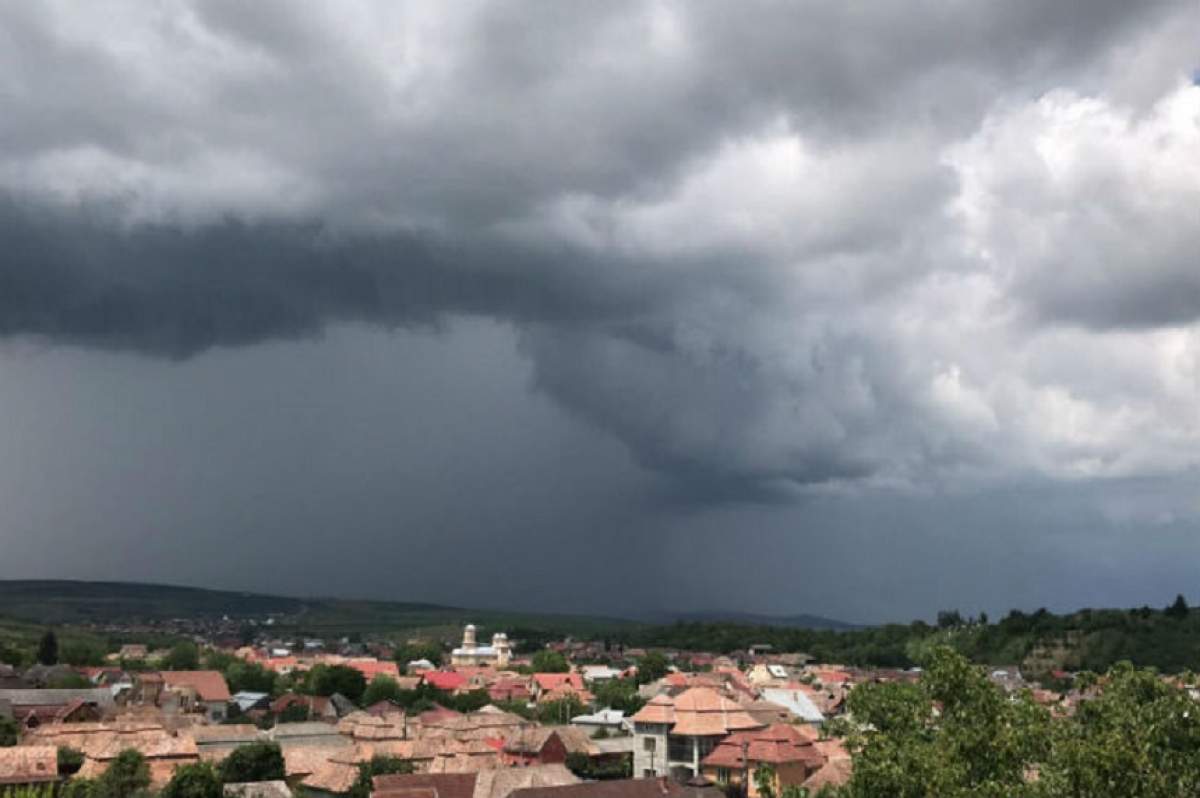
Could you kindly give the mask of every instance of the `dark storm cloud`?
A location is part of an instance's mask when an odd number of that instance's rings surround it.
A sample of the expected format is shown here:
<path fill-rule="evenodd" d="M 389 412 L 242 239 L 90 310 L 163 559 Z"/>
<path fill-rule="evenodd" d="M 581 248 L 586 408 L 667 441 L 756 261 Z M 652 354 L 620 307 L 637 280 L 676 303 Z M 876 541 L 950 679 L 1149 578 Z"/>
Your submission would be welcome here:
<path fill-rule="evenodd" d="M 1200 190 L 1195 161 L 1197 88 L 1182 85 L 1196 58 L 1169 46 L 1198 26 L 1194 2 L 1079 2 L 808 4 L 647 3 L 507 5 L 176 2 L 156 8 L 5 4 L 0 7 L 0 193 L 0 332 L 180 358 L 210 349 L 312 335 L 334 322 L 365 321 L 389 326 L 436 325 L 448 313 L 515 322 L 538 389 L 626 444 L 638 461 L 709 497 L 764 497 L 813 486 L 971 481 L 1014 471 L 1069 479 L 1187 467 L 1199 430 L 1174 412 L 1194 401 L 1194 331 L 1165 332 L 1200 316 L 1200 294 L 1188 263 L 1200 235 L 1190 213 Z M 1120 381 L 1050 377 L 1057 367 L 1105 357 L 1125 371 Z M 1131 326 L 1147 333 L 1113 346 L 1107 331 Z"/>

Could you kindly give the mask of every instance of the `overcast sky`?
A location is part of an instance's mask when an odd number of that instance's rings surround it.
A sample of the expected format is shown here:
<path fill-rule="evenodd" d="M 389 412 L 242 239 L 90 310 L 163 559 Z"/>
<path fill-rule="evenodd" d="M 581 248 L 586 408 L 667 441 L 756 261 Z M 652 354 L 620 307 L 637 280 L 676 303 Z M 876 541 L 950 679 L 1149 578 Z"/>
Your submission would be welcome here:
<path fill-rule="evenodd" d="M 0 0 L 0 577 L 111 578 L 306 594 L 384 597 L 464 605 L 614 613 L 714 609 L 820 614 L 862 622 L 930 617 L 938 610 L 1167 604 L 1179 590 L 1200 602 L 1200 3 L 1195 0 L 684 2 L 75 2 Z"/>

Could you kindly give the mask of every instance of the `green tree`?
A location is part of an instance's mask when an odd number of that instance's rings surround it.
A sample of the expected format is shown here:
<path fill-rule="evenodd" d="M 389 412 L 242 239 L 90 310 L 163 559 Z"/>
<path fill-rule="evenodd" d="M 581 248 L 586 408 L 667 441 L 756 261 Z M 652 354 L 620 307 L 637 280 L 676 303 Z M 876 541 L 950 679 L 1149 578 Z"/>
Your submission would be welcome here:
<path fill-rule="evenodd" d="M 440 645 L 431 641 L 411 641 L 401 646 L 397 647 L 393 653 L 393 657 L 401 669 L 405 669 L 409 661 L 428 660 L 436 666 L 440 663 L 442 656 L 442 650 Z"/>
<path fill-rule="evenodd" d="M 98 794 L 95 779 L 77 778 L 71 778 L 64 783 L 60 788 L 58 794 L 59 798 L 97 798 Z"/>
<path fill-rule="evenodd" d="M 757 766 L 754 771 L 753 776 L 754 785 L 759 798 L 776 798 L 775 793 L 776 773 L 773 767 L 765 762 Z"/>
<path fill-rule="evenodd" d="M 279 715 L 277 720 L 282 723 L 303 722 L 310 720 L 310 709 L 307 704 L 291 703 L 283 709 Z"/>
<path fill-rule="evenodd" d="M 19 725 L 12 717 L 4 716 L 0 716 L 0 747 L 9 747 L 17 745 L 19 738 Z"/>
<path fill-rule="evenodd" d="M 129 798 L 150 786 L 150 771 L 144 756 L 136 749 L 125 749 L 116 756 L 104 772 L 95 781 L 94 795 L 98 798 Z"/>
<path fill-rule="evenodd" d="M 277 780 L 283 779 L 285 775 L 285 764 L 279 744 L 266 742 L 256 742 L 240 746 L 230 753 L 218 766 L 218 772 L 223 783 L 234 783 Z"/>
<path fill-rule="evenodd" d="M 306 682 L 311 693 L 320 696 L 330 696 L 337 692 L 355 702 L 360 700 L 366 688 L 366 681 L 364 675 L 356 669 L 342 665 L 317 665 L 310 670 Z"/>
<path fill-rule="evenodd" d="M 377 755 L 367 762 L 360 764 L 358 770 L 358 777 L 348 793 L 348 798 L 369 798 L 373 789 L 372 781 L 375 776 L 391 774 L 404 774 L 413 772 L 414 768 L 411 762 L 399 758 Z"/>
<path fill-rule="evenodd" d="M 614 679 L 598 683 L 592 688 L 597 702 L 601 706 L 623 711 L 628 715 L 635 713 L 644 705 L 645 701 L 638 693 L 638 686 L 636 681 L 632 679 Z"/>
<path fill-rule="evenodd" d="M 1164 610 L 1164 614 L 1168 617 L 1178 620 L 1186 619 L 1189 614 L 1189 606 L 1182 594 L 1178 594 L 1174 602 Z"/>
<path fill-rule="evenodd" d="M 84 756 L 82 752 L 68 746 L 59 746 L 57 750 L 57 763 L 60 776 L 69 776 L 75 774 L 82 767 L 84 760 Z"/>
<path fill-rule="evenodd" d="M 162 664 L 164 670 L 171 670 L 184 671 L 197 669 L 199 665 L 199 650 L 195 643 L 188 641 L 183 641 L 173 645 L 164 658 Z"/>
<path fill-rule="evenodd" d="M 215 767 L 209 762 L 197 762 L 183 765 L 177 768 L 161 793 L 161 798 L 222 798 L 223 792 L 222 780 Z"/>
<path fill-rule="evenodd" d="M 53 665 L 58 663 L 58 643 L 56 635 L 52 629 L 47 629 L 40 639 L 37 651 L 37 661 L 43 665 Z"/>
<path fill-rule="evenodd" d="M 561 652 L 545 649 L 535 653 L 530 660 L 534 672 L 541 673 L 566 673 L 571 669 L 566 658 Z"/>
<path fill-rule="evenodd" d="M 222 670 L 231 693 L 244 691 L 259 692 L 271 694 L 275 689 L 277 677 L 274 672 L 257 663 L 251 663 L 236 659 Z"/>
<path fill-rule="evenodd" d="M 361 700 L 362 706 L 369 706 L 383 700 L 389 700 L 399 703 L 402 692 L 399 685 L 395 680 L 388 676 L 381 674 L 373 678 L 364 691 Z"/>
<path fill-rule="evenodd" d="M 646 684 L 662 678 L 668 673 L 668 667 L 666 659 L 660 652 L 649 652 L 637 662 L 637 680 L 639 684 Z"/>

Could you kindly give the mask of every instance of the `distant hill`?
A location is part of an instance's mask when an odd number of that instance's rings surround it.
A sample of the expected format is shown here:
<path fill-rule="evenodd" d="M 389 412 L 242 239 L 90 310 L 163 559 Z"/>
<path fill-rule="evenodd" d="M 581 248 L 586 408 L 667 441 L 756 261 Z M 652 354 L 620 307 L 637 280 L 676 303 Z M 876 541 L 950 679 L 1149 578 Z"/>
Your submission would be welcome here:
<path fill-rule="evenodd" d="M 747 626 L 793 628 L 820 630 L 849 630 L 861 628 L 859 625 L 815 615 L 801 614 L 782 616 L 722 611 L 712 611 L 668 612 L 651 614 L 643 617 L 646 621 L 658 624 L 681 622 L 686 623 L 726 623 Z"/>
<path fill-rule="evenodd" d="M 317 635 L 416 630 L 454 637 L 465 623 L 475 623 L 486 629 L 515 631 L 530 639 L 546 635 L 595 635 L 633 625 L 629 620 L 584 616 L 480 610 L 424 603 L 330 598 L 301 598 L 154 584 L 57 580 L 0 580 L 0 617 L 37 624 L 159 623 L 176 619 L 222 619 L 265 621 L 270 616 L 278 628 L 298 630 Z"/>

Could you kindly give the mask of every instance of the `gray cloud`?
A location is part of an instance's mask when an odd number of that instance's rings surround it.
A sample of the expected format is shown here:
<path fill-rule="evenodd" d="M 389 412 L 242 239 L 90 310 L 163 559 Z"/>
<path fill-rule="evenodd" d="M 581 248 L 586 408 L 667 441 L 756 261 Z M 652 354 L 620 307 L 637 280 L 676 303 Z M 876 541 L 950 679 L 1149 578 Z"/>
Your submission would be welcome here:
<path fill-rule="evenodd" d="M 625 443 L 641 465 L 673 476 L 698 495 L 758 498 L 854 485 L 910 487 L 1029 474 L 1063 480 L 1173 472 L 1193 466 L 1200 425 L 1177 409 L 1195 405 L 1200 295 L 1188 255 L 1197 247 L 1197 89 L 1185 81 L 1199 54 L 1161 52 L 1200 18 L 1194 3 L 873 4 L 869 14 L 846 4 L 627 3 L 525 7 L 350 3 L 331 6 L 179 2 L 160 8 L 4 4 L 0 9 L 0 89 L 7 111 L 0 125 L 0 332 L 181 358 L 210 349 L 316 334 L 333 322 L 434 327 L 449 313 L 514 322 L 537 389 Z M 1125 371 L 1120 381 L 1074 372 L 1071 364 L 1105 359 Z"/>

